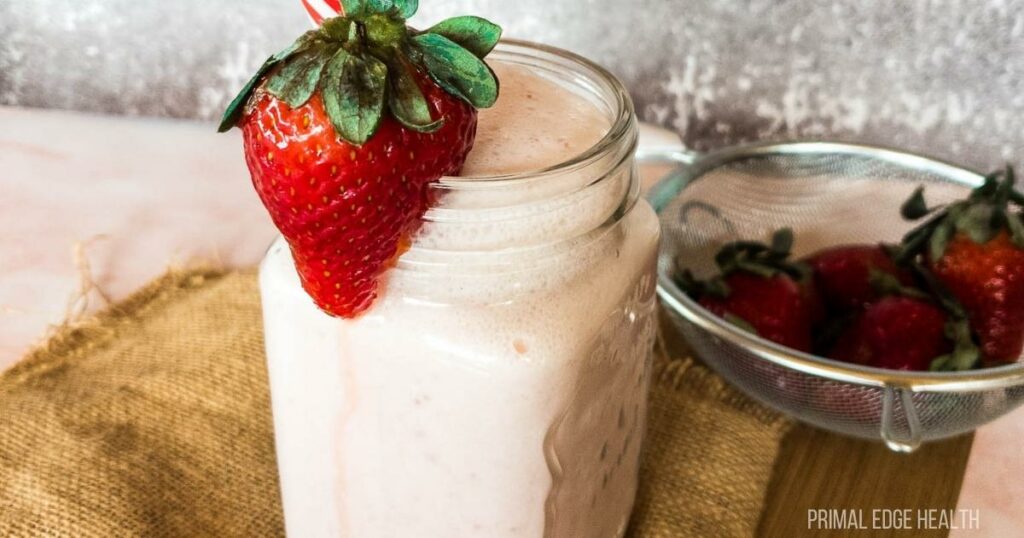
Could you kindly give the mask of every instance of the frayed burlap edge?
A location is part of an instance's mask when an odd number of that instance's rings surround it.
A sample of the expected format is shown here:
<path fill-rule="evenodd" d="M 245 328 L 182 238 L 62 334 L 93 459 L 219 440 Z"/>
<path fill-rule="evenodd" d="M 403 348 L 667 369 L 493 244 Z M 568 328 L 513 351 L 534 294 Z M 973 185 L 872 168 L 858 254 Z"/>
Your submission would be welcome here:
<path fill-rule="evenodd" d="M 0 391 L 6 381 L 15 384 L 27 382 L 108 343 L 118 336 L 120 329 L 135 321 L 141 316 L 172 301 L 184 292 L 203 287 L 228 275 L 231 271 L 201 265 L 183 269 L 171 269 L 120 301 L 108 304 L 104 309 L 80 319 L 67 319 L 52 330 L 50 336 L 30 350 L 8 370 L 0 373 Z"/>
<path fill-rule="evenodd" d="M 39 536 L 70 537 L 140 536 L 170 538 L 181 536 L 279 536 L 283 534 L 264 365 L 254 270 L 226 271 L 201 265 L 168 271 L 117 303 L 58 325 L 51 335 L 0 377 L 0 529 L 0 535 L 27 538 Z M 238 313 L 236 324 L 216 313 Z"/>

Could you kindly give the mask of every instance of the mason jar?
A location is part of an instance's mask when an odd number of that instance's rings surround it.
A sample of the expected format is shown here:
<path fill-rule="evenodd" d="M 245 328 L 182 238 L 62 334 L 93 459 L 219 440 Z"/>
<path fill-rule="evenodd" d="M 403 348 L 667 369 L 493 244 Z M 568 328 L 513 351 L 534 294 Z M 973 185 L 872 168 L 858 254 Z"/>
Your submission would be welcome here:
<path fill-rule="evenodd" d="M 637 124 L 629 97 L 619 82 L 602 68 L 578 56 L 553 48 L 521 42 L 502 42 L 488 60 L 520 65 L 575 92 L 607 114 L 609 129 L 596 145 L 577 157 L 546 169 L 498 177 L 444 178 L 434 185 L 436 201 L 410 247 L 384 276 L 381 294 L 367 313 L 349 321 L 321 313 L 300 286 L 286 243 L 279 239 L 270 249 L 259 271 L 269 374 L 286 529 L 294 537 L 486 537 L 607 538 L 624 534 L 636 491 L 654 332 L 655 261 L 660 229 L 652 209 L 640 197 L 636 168 Z"/>

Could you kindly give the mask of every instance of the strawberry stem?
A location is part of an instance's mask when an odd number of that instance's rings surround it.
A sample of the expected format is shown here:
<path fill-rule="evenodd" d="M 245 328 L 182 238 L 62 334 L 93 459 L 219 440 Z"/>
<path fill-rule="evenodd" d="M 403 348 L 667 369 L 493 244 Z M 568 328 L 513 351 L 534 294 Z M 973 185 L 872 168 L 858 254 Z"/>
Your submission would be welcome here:
<path fill-rule="evenodd" d="M 374 135 L 384 115 L 388 113 L 405 127 L 418 132 L 431 132 L 440 127 L 445 118 L 431 118 L 428 104 L 418 83 L 419 73 L 424 73 L 445 91 L 477 108 L 485 108 L 494 104 L 498 95 L 498 80 L 482 59 L 500 40 L 501 28 L 480 17 L 458 17 L 444 21 L 423 33 L 406 25 L 405 20 L 414 14 L 418 5 L 417 0 L 344 0 L 344 15 L 325 20 L 319 29 L 305 33 L 288 48 L 270 57 L 226 109 L 219 127 L 222 132 L 236 125 L 253 96 L 262 92 L 283 100 L 293 108 L 303 105 L 318 90 L 323 93 L 326 111 L 338 136 L 354 145 L 361 145 Z"/>
<path fill-rule="evenodd" d="M 770 278 L 780 274 L 785 274 L 797 280 L 801 280 L 809 275 L 810 269 L 807 265 L 789 260 L 794 239 L 792 229 L 784 228 L 773 233 L 770 244 L 746 240 L 735 241 L 725 244 L 715 256 L 715 261 L 720 271 L 719 275 L 704 281 L 697 279 L 688 269 L 684 269 L 676 276 L 676 282 L 684 292 L 695 297 L 707 294 L 725 299 L 731 290 L 723 278 L 735 272 L 745 272 L 766 278 Z"/>
<path fill-rule="evenodd" d="M 1014 211 L 1011 204 L 1024 208 L 1024 195 L 1014 188 L 1015 176 L 1012 166 L 1007 165 L 1004 170 L 994 172 L 985 177 L 983 184 L 972 190 L 967 198 L 944 207 L 928 209 L 923 196 L 923 186 L 919 186 L 901 207 L 901 214 L 905 220 L 916 220 L 932 213 L 928 220 L 905 234 L 896 257 L 898 263 L 905 264 L 928 249 L 927 255 L 933 260 L 940 258 L 949 242 L 957 232 L 963 233 L 977 244 L 985 244 L 1001 231 L 1006 230 L 1019 248 L 1024 248 L 1024 223 L 1021 219 L 1020 211 Z"/>
<path fill-rule="evenodd" d="M 962 371 L 974 368 L 980 360 L 980 350 L 973 341 L 969 323 L 964 319 L 954 319 L 947 322 L 944 329 L 946 337 L 954 343 L 954 350 L 948 354 L 937 357 L 930 364 L 930 371 Z"/>

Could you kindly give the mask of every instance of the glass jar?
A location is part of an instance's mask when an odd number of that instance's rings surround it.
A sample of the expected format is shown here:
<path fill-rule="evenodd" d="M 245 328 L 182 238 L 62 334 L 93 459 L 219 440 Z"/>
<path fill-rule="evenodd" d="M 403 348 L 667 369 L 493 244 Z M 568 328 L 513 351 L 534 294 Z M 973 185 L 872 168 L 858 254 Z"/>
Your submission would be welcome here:
<path fill-rule="evenodd" d="M 585 59 L 557 49 L 520 42 L 502 42 L 488 60 L 521 65 L 569 89 L 607 114 L 610 129 L 598 144 L 576 158 L 545 170 L 488 178 L 444 178 L 435 185 L 438 204 L 429 210 L 411 247 L 385 276 L 380 297 L 364 315 L 350 321 L 331 317 L 317 310 L 300 286 L 284 241 L 273 244 L 261 268 L 260 279 L 278 461 L 288 535 L 305 537 L 507 537 L 604 538 L 623 535 L 635 495 L 655 322 L 653 316 L 658 223 L 652 209 L 640 198 L 634 155 L 637 143 L 636 119 L 626 91 L 609 73 Z"/>

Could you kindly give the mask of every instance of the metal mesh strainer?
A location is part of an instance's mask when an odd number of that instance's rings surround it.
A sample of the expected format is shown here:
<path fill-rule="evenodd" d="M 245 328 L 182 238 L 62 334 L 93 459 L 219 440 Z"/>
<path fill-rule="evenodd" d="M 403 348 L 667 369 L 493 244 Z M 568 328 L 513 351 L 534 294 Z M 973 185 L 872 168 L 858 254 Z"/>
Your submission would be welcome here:
<path fill-rule="evenodd" d="M 1024 364 L 956 373 L 904 372 L 857 366 L 794 351 L 745 332 L 707 312 L 672 282 L 678 263 L 702 277 L 713 271 L 713 255 L 723 243 L 741 238 L 766 239 L 777 227 L 792 227 L 796 236 L 794 254 L 798 257 L 825 246 L 851 242 L 897 241 L 911 226 L 899 217 L 899 206 L 917 185 L 924 184 L 930 205 L 958 198 L 983 180 L 980 174 L 932 159 L 875 147 L 816 142 L 747 146 L 701 156 L 679 153 L 673 157 L 685 165 L 654 187 L 648 197 L 660 215 L 664 240 L 659 260 L 658 294 L 672 315 L 673 320 L 700 357 L 728 381 L 761 402 L 805 422 L 835 432 L 870 439 L 883 439 L 892 450 L 911 451 L 921 443 L 970 431 L 1024 403 Z"/>

